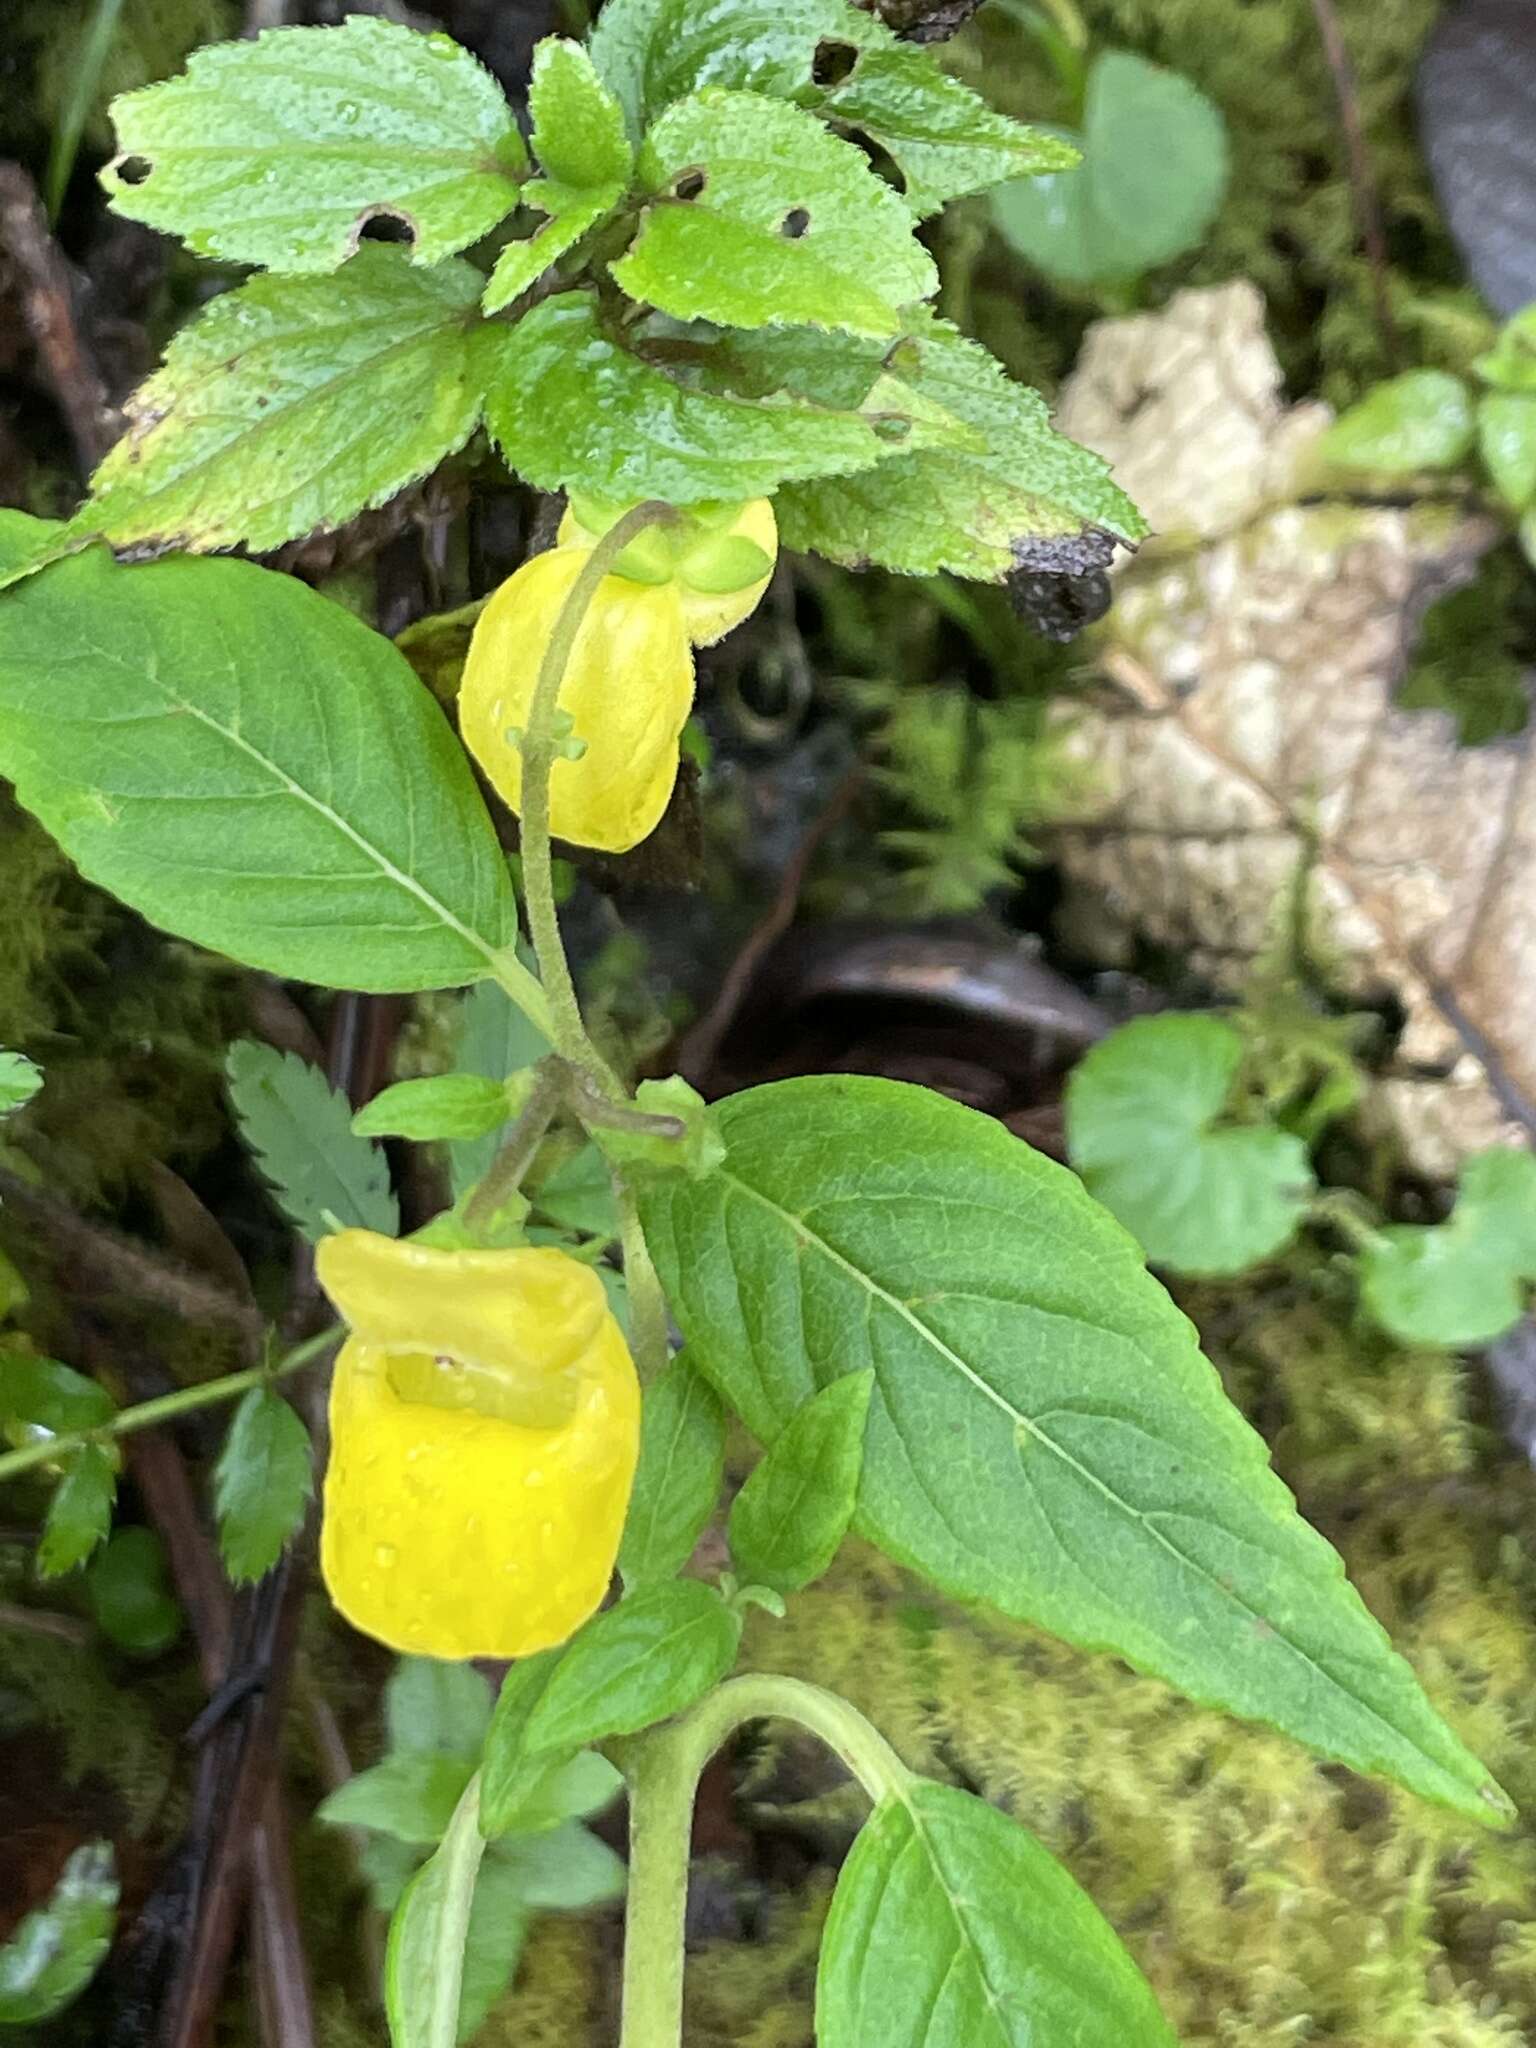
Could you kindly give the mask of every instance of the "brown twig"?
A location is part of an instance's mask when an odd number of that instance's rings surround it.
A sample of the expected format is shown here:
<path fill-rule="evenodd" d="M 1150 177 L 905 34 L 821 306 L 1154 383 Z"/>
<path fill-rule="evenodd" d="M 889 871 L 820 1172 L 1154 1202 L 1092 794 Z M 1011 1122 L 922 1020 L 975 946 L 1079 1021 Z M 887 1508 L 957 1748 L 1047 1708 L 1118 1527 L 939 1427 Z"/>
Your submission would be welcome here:
<path fill-rule="evenodd" d="M 1401 366 L 1401 345 L 1390 303 L 1388 261 L 1380 199 L 1362 119 L 1354 70 L 1333 0 L 1312 0 L 1313 11 L 1332 79 L 1345 142 L 1354 213 L 1371 272 L 1374 310 L 1384 356 L 1394 370 Z"/>
<path fill-rule="evenodd" d="M 265 1322 L 253 1304 L 234 1299 L 223 1288 L 109 1226 L 83 1218 L 57 1198 L 37 1188 L 9 1169 L 0 1168 L 0 1202 L 41 1233 L 59 1278 L 75 1294 L 99 1302 L 115 1294 L 170 1313 L 183 1321 L 209 1323 L 236 1331 L 252 1357 L 258 1352 L 265 1333 Z"/>
<path fill-rule="evenodd" d="M 122 424 L 78 331 L 72 274 L 48 228 L 46 214 L 33 181 L 19 164 L 0 162 L 0 252 L 9 260 L 25 321 L 43 373 L 67 425 L 81 479 L 87 478 L 118 434 Z"/>

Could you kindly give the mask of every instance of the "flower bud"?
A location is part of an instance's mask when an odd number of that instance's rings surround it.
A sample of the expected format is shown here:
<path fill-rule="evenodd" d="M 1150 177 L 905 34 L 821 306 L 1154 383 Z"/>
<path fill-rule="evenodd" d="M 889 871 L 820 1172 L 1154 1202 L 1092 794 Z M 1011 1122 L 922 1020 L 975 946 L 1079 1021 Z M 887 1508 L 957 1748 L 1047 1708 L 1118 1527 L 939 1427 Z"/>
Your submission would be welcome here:
<path fill-rule="evenodd" d="M 666 550 L 673 559 L 672 576 L 680 591 L 688 635 L 695 647 L 714 644 L 754 611 L 768 588 L 778 549 L 776 520 L 770 499 L 758 498 L 710 515 L 701 508 L 683 511 L 677 527 L 651 527 L 634 546 L 649 543 L 653 550 Z M 565 512 L 558 534 L 558 544 L 590 547 L 624 510 L 579 499 Z M 738 561 L 746 565 L 747 581 L 734 584 L 728 565 Z M 643 564 L 647 579 L 660 573 L 657 562 L 649 555 Z M 622 569 L 631 550 L 619 559 Z"/>
<path fill-rule="evenodd" d="M 521 1656 L 566 1640 L 597 1607 L 611 1579 L 638 1450 L 640 1396 L 632 1360 L 595 1271 L 554 1247 L 452 1252 L 349 1228 L 323 1240 L 317 1253 L 318 1278 L 352 1329 L 336 1361 L 330 1401 L 331 1454 L 324 1487 L 321 1562 L 330 1597 L 351 1624 L 399 1651 L 451 1659 Z"/>

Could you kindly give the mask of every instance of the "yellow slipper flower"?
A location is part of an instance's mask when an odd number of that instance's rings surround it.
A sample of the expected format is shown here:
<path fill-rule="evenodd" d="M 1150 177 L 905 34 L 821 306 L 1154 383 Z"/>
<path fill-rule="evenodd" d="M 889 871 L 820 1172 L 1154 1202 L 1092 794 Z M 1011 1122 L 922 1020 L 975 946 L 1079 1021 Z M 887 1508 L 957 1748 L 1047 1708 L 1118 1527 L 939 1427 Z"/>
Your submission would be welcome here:
<path fill-rule="evenodd" d="M 771 500 L 761 498 L 743 503 L 729 526 L 709 531 L 699 538 L 683 537 L 675 578 L 681 593 L 684 617 L 690 639 L 695 646 L 710 646 L 722 638 L 756 609 L 769 585 L 779 545 L 776 522 Z M 689 568 L 707 583 L 715 579 L 709 573 L 719 559 L 720 543 L 746 539 L 768 559 L 768 573 L 740 588 L 721 592 L 694 584 Z M 585 526 L 574 507 L 567 509 L 557 535 L 558 544 L 591 547 L 602 534 Z M 651 539 L 659 549 L 670 540 L 666 529 L 651 529 Z"/>
<path fill-rule="evenodd" d="M 611 1579 L 638 1452 L 640 1395 L 632 1359 L 595 1271 L 555 1247 L 451 1252 L 349 1228 L 323 1240 L 317 1253 L 318 1278 L 352 1329 L 337 1358 L 330 1401 L 331 1452 L 324 1488 L 321 1555 L 324 1580 L 337 1607 L 353 1625 L 399 1651 L 448 1659 L 519 1657 L 566 1640 L 598 1606 Z"/>
<path fill-rule="evenodd" d="M 680 737 L 694 697 L 693 661 L 679 591 L 673 583 L 641 584 L 613 575 L 603 577 L 577 635 L 557 701 L 570 722 L 570 737 L 582 747 L 578 758 L 556 758 L 551 779 L 551 832 L 563 841 L 613 852 L 627 851 L 650 834 L 666 809 L 678 772 Z M 529 560 L 495 592 L 477 621 L 463 673 L 459 703 L 461 737 L 495 788 L 514 811 L 520 813 L 523 763 L 516 737 L 527 722 L 539 668 L 562 604 L 590 553 L 586 548 L 560 547 Z"/>

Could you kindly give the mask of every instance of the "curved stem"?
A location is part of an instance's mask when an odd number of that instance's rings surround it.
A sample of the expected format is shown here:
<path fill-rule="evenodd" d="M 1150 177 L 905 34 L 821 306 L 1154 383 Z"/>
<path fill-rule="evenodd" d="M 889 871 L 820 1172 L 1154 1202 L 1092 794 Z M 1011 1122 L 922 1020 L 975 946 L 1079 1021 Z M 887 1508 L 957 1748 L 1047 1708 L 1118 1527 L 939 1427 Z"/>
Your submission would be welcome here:
<path fill-rule="evenodd" d="M 227 1401 L 253 1388 L 285 1377 L 313 1361 L 344 1334 L 339 1327 L 333 1326 L 295 1347 L 274 1365 L 256 1367 L 166 1394 L 122 1410 L 108 1421 L 93 1429 L 61 1432 L 0 1455 L 0 1483 L 79 1448 L 160 1424 L 188 1412 Z"/>
<path fill-rule="evenodd" d="M 489 1223 L 506 1202 L 517 1193 L 560 1106 L 561 1080 L 552 1060 L 543 1063 L 524 1108 L 465 1209 L 464 1220 L 471 1228 Z"/>
<path fill-rule="evenodd" d="M 657 499 L 634 507 L 597 542 L 572 585 L 559 612 L 541 662 L 521 744 L 523 756 L 521 834 L 527 920 L 551 1014 L 551 1033 L 556 1050 L 591 1075 L 604 1094 L 621 1099 L 620 1085 L 586 1032 L 560 934 L 554 895 L 550 826 L 550 781 L 555 758 L 554 727 L 560 687 L 585 615 L 602 581 L 629 542 L 650 526 L 676 520 L 675 509 Z"/>
<path fill-rule="evenodd" d="M 902 1793 L 913 1777 L 878 1731 L 847 1701 L 818 1687 L 788 1677 L 760 1674 L 732 1680 L 714 1690 L 678 1721 L 651 1730 L 628 1746 L 623 1763 L 630 1790 L 630 1869 L 626 1925 L 620 2048 L 681 2048 L 685 1919 L 693 1801 L 702 1767 L 729 1736 L 746 1721 L 765 1718 L 790 1719 L 812 1731 L 840 1757 L 874 1801 Z"/>
<path fill-rule="evenodd" d="M 666 1368 L 670 1355 L 669 1318 L 664 1293 L 646 1242 L 633 1191 L 623 1173 L 614 1173 L 613 1186 L 620 1223 L 621 1247 L 630 1308 L 630 1344 L 641 1386 L 649 1386 Z"/>

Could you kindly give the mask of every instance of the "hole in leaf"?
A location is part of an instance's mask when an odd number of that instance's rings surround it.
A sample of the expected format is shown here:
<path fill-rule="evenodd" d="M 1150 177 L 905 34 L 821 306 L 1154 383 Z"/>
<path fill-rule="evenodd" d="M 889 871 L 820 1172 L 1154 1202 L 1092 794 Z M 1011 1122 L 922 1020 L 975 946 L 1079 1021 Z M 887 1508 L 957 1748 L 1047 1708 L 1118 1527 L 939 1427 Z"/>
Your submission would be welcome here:
<path fill-rule="evenodd" d="M 682 172 L 673 183 L 673 196 L 682 201 L 691 201 L 699 197 L 705 189 L 706 181 L 706 171 L 695 168 Z"/>
<path fill-rule="evenodd" d="M 414 225 L 406 216 L 382 210 L 366 216 L 359 222 L 355 240 L 410 246 L 416 238 Z"/>
<path fill-rule="evenodd" d="M 830 89 L 846 81 L 855 69 L 861 53 L 855 45 L 833 39 L 827 39 L 817 44 L 812 61 L 812 80 L 819 87 Z"/>
<path fill-rule="evenodd" d="M 150 175 L 153 167 L 150 159 L 141 155 L 130 155 L 120 159 L 115 167 L 119 181 L 130 186 L 138 186 L 144 183 Z"/>
<path fill-rule="evenodd" d="M 780 225 L 780 232 L 785 238 L 793 240 L 803 237 L 810 226 L 811 216 L 808 209 L 801 207 L 795 207 L 786 214 Z"/>
<path fill-rule="evenodd" d="M 862 131 L 839 125 L 839 133 L 861 151 L 873 172 L 897 192 L 905 193 L 907 189 L 906 177 L 900 165 L 884 146 Z"/>

